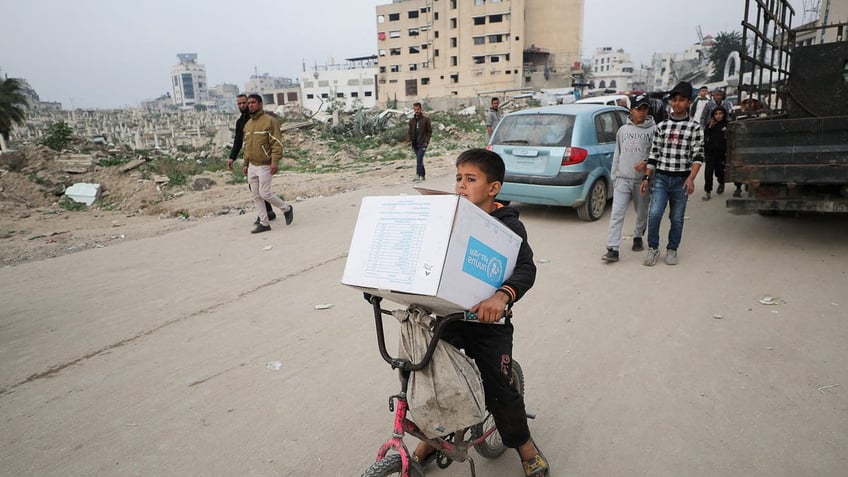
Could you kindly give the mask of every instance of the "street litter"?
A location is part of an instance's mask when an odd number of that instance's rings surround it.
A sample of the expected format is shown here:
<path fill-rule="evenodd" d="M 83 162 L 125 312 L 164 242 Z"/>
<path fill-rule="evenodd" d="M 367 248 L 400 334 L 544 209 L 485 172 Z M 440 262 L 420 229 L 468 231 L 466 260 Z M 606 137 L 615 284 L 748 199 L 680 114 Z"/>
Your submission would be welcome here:
<path fill-rule="evenodd" d="M 283 364 L 279 361 L 271 361 L 266 364 L 266 368 L 272 370 L 277 371 L 281 369 L 282 365 Z"/>
<path fill-rule="evenodd" d="M 718 314 L 714 314 L 713 317 L 715 319 L 722 319 L 723 317 L 722 315 Z"/>
<path fill-rule="evenodd" d="M 766 295 L 761 299 L 759 301 L 761 304 L 766 305 L 774 305 L 785 304 L 786 302 L 779 297 L 775 297 Z"/>
<path fill-rule="evenodd" d="M 332 307 L 335 305 L 331 304 L 317 304 L 319 305 L 315 305 L 314 309 L 317 310 L 322 310 L 334 308 Z"/>
<path fill-rule="evenodd" d="M 542 264 L 548 263 L 551 261 L 548 259 L 539 259 L 538 258 L 537 263 Z"/>
<path fill-rule="evenodd" d="M 832 385 L 823 386 L 818 388 L 817 388 L 820 393 L 824 394 L 824 390 L 833 388 L 838 387 L 839 387 L 839 384 L 834 384 Z"/>
<path fill-rule="evenodd" d="M 268 251 L 272 249 L 272 246 L 271 245 L 267 245 L 267 246 L 263 248 L 263 251 Z"/>

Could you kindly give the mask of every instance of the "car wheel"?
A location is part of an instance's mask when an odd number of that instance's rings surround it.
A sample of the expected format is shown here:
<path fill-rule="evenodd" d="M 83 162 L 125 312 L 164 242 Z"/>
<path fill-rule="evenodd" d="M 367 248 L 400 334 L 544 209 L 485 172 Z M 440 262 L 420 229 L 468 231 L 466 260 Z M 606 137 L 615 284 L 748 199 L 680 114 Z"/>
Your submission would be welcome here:
<path fill-rule="evenodd" d="M 585 202 L 577 208 L 578 217 L 582 220 L 587 221 L 596 221 L 602 216 L 606 208 L 607 196 L 607 187 L 604 179 L 597 179 L 592 185 Z"/>

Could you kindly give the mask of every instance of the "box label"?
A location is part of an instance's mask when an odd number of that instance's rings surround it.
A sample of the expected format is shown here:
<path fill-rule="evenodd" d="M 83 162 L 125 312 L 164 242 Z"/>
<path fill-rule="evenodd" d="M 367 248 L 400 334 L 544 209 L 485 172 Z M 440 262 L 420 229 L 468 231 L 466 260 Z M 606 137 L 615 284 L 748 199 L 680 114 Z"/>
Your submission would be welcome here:
<path fill-rule="evenodd" d="M 469 236 L 468 245 L 466 249 L 465 258 L 462 269 L 463 272 L 496 288 L 501 286 L 505 278 L 504 276 L 507 265 L 507 258 L 471 235 Z"/>

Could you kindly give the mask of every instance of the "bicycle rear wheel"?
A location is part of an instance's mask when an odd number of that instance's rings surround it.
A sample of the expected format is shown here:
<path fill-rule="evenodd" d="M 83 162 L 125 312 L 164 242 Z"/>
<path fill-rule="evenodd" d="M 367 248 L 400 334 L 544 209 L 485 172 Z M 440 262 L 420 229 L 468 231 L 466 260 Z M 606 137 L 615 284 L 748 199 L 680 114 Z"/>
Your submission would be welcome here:
<path fill-rule="evenodd" d="M 393 476 L 402 477 L 402 462 L 400 454 L 393 454 L 387 456 L 381 460 L 376 462 L 363 473 L 361 477 L 388 477 Z M 417 462 L 411 461 L 409 468 L 409 477 L 424 477 L 424 471 Z"/>
<path fill-rule="evenodd" d="M 476 452 L 484 458 L 493 459 L 501 456 L 508 449 L 503 443 L 499 432 L 495 430 L 486 440 L 475 446 Z M 490 429 L 495 426 L 494 417 L 489 413 L 484 421 L 472 427 L 471 430 L 472 439 L 476 440 L 483 436 Z M 512 379 L 516 388 L 523 397 L 524 394 L 524 376 L 522 368 L 517 361 L 513 361 L 511 368 Z"/>

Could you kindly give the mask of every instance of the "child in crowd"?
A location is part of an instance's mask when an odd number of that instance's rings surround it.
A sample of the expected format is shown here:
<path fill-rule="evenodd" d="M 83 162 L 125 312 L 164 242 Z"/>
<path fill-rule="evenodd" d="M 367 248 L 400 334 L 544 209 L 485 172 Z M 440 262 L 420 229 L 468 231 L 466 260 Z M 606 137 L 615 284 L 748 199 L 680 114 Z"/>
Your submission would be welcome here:
<path fill-rule="evenodd" d="M 523 397 L 510 379 L 512 361 L 513 327 L 510 309 L 534 284 L 536 271 L 532 250 L 527 241 L 527 234 L 516 209 L 495 201 L 505 176 L 505 166 L 499 154 L 483 149 L 470 149 L 460 154 L 456 161 L 456 180 L 455 191 L 503 223 L 522 238 L 514 272 L 492 296 L 468 310 L 477 314 L 480 323 L 459 321 L 448 324 L 442 339 L 461 349 L 475 361 L 481 373 L 488 409 L 492 414 L 504 444 L 518 451 L 526 477 L 549 476 L 549 463 L 536 446 L 529 431 Z M 422 441 L 414 451 L 415 460 L 426 464 L 435 457 L 435 450 Z M 502 318 L 506 312 L 507 318 L 505 324 L 492 324 Z"/>
<path fill-rule="evenodd" d="M 707 127 L 704 133 L 705 141 L 705 194 L 701 199 L 710 201 L 714 175 L 718 183 L 716 191 L 719 195 L 724 192 L 725 175 L 726 153 L 727 142 L 726 139 L 726 131 L 728 122 L 726 109 L 722 106 L 717 106 L 713 111 Z"/>

